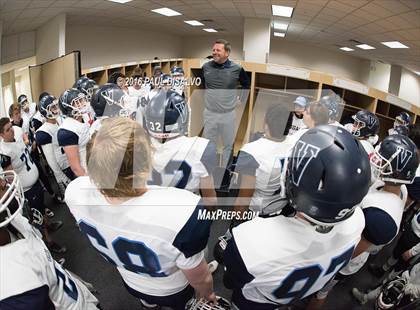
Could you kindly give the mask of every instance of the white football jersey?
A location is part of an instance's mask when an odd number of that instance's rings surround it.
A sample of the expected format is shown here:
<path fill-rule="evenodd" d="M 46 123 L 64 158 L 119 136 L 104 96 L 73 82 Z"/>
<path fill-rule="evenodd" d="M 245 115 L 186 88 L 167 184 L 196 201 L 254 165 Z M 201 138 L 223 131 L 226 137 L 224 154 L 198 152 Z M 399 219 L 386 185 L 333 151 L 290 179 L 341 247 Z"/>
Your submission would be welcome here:
<path fill-rule="evenodd" d="M 24 191 L 29 190 L 37 181 L 39 176 L 39 172 L 30 154 L 30 149 L 20 140 L 16 142 L 8 142 L 0 141 L 0 154 L 6 155 L 11 158 L 11 164 L 13 169 L 18 175 L 22 185 Z"/>
<path fill-rule="evenodd" d="M 354 258 L 348 264 L 340 273 L 347 275 L 353 274 L 360 270 L 366 262 L 370 254 L 375 254 L 381 250 L 385 245 L 390 243 L 397 235 L 399 231 L 405 204 L 407 197 L 407 190 L 404 184 L 401 187 L 401 196 L 381 190 L 384 183 L 381 181 L 376 181 L 370 188 L 368 193 L 364 198 L 360 204 L 365 217 L 365 228 L 362 234 L 364 238 L 373 244 L 365 252 Z"/>
<path fill-rule="evenodd" d="M 358 140 L 362 145 L 369 157 L 369 160 L 372 157 L 375 151 L 375 149 L 373 145 L 366 139 L 361 139 L 363 140 Z"/>
<path fill-rule="evenodd" d="M 286 199 L 281 200 L 281 195 L 282 179 L 281 177 L 285 162 L 293 145 L 283 142 L 278 142 L 263 137 L 245 145 L 241 148 L 238 158 L 235 171 L 243 175 L 250 175 L 256 177 L 255 190 L 250 203 L 250 209 L 255 212 L 259 212 L 262 214 L 270 214 L 281 210 L 287 202 Z"/>
<path fill-rule="evenodd" d="M 87 123 L 80 122 L 70 117 L 66 117 L 63 122 L 59 127 L 57 134 L 58 143 L 60 147 L 63 147 L 71 145 L 79 145 L 79 153 L 81 166 L 86 170 L 87 169 L 86 158 L 86 146 L 90 138 L 89 135 L 89 124 Z"/>
<path fill-rule="evenodd" d="M 92 244 L 101 254 L 105 258 L 116 266 L 126 284 L 134 290 L 145 294 L 157 296 L 166 296 L 179 292 L 187 286 L 188 282 L 181 269 L 193 269 L 204 259 L 204 253 L 210 229 L 210 222 L 198 220 L 198 214 L 204 210 L 200 205 L 200 197 L 184 190 L 154 186 L 148 187 L 148 191 L 140 197 L 134 197 L 118 205 L 111 205 L 96 188 L 87 176 L 83 176 L 76 179 L 69 184 L 66 190 L 65 199 L 82 232 L 86 234 Z"/>
<path fill-rule="evenodd" d="M 209 176 L 213 171 L 216 165 L 216 146 L 207 139 L 199 137 L 191 137 L 181 136 L 174 139 L 161 143 L 154 139 L 152 141 L 154 147 L 152 180 L 148 183 L 168 187 L 175 187 L 188 190 L 197 193 L 199 192 L 200 179 Z"/>
<path fill-rule="evenodd" d="M 302 129 L 307 128 L 303 121 L 303 117 L 302 119 L 297 118 L 293 113 L 293 117 L 291 126 L 288 132 L 288 135 L 292 135 L 296 133 L 298 131 Z"/>
<path fill-rule="evenodd" d="M 233 238 L 229 243 L 225 253 L 225 259 L 227 270 L 227 278 L 231 277 L 236 286 L 241 289 L 243 295 L 247 300 L 259 303 L 288 304 L 294 300 L 302 299 L 320 290 L 350 259 L 364 227 L 364 217 L 360 208 L 356 208 L 354 214 L 346 220 L 335 225 L 332 230 L 326 233 L 317 232 L 315 227 L 304 220 L 294 217 L 277 216 L 269 218 L 257 218 L 233 228 Z"/>
<path fill-rule="evenodd" d="M 46 144 L 51 143 L 53 147 L 55 156 L 57 163 L 61 170 L 63 170 L 69 167 L 69 164 L 63 148 L 59 146 L 57 134 L 59 128 L 58 124 L 54 124 L 46 122 L 36 131 L 36 138 L 37 144 L 41 146 Z"/>
<path fill-rule="evenodd" d="M 33 229 L 24 216 L 19 215 L 12 221 L 12 225 L 24 236 L 21 239 L 13 238 L 11 243 L 0 247 L 0 283 L 5 284 L 0 286 L 0 309 L 3 304 L 13 308 L 14 305 L 24 306 L 19 295 L 25 296 L 25 300 L 35 307 L 34 300 L 39 301 L 48 300 L 54 305 L 55 309 L 70 310 L 82 310 L 97 309 L 98 301 L 80 281 L 72 276 L 59 264 L 53 260 L 49 251 L 45 245 L 37 230 Z M 35 290 L 39 294 L 34 294 Z"/>

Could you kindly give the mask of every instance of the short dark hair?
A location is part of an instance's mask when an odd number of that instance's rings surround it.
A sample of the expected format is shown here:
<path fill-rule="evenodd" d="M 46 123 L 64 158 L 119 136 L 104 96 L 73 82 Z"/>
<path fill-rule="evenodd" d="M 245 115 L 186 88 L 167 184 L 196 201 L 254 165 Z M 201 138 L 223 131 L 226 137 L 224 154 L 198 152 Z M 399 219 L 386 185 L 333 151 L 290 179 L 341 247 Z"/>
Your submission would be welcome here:
<path fill-rule="evenodd" d="M 138 67 L 134 69 L 132 75 L 133 78 L 142 78 L 143 76 L 143 72 L 141 68 Z"/>
<path fill-rule="evenodd" d="M 21 111 L 21 105 L 18 103 L 13 103 L 9 108 L 8 114 L 9 112 L 9 117 L 12 117 L 14 112 L 17 111 Z"/>
<path fill-rule="evenodd" d="M 418 149 L 420 149 L 420 126 L 419 124 L 409 125 L 409 135 L 408 135 L 411 140 L 415 143 Z"/>
<path fill-rule="evenodd" d="M 267 109 L 265 116 L 265 123 L 268 127 L 270 134 L 273 138 L 280 139 L 285 139 L 284 133 L 288 118 L 289 114 L 288 110 L 285 106 L 281 105 L 274 105 Z"/>
<path fill-rule="evenodd" d="M 117 82 L 118 78 L 123 77 L 121 78 L 125 78 L 125 75 L 121 72 L 115 72 L 113 73 L 109 76 L 109 77 L 107 82 L 110 83 L 117 84 Z"/>
<path fill-rule="evenodd" d="M 311 117 L 314 122 L 315 126 L 328 124 L 329 120 L 329 112 L 328 108 L 324 105 L 319 103 L 320 102 L 312 102 L 307 108 Z"/>
<path fill-rule="evenodd" d="M 7 117 L 2 117 L 4 118 L 0 118 L 0 133 L 3 133 L 4 131 L 4 126 L 9 123 L 10 123 L 10 119 Z"/>
<path fill-rule="evenodd" d="M 218 39 L 213 43 L 216 44 L 223 44 L 224 46 L 225 52 L 226 50 L 229 54 L 231 51 L 231 45 L 229 41 L 222 39 Z"/>

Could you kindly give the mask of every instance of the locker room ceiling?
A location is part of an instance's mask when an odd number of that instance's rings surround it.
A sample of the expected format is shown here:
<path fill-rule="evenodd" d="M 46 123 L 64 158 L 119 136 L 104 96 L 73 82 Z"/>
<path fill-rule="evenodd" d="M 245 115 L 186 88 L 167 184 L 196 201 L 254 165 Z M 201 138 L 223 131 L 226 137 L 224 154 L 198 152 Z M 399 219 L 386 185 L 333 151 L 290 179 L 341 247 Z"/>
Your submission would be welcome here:
<path fill-rule="evenodd" d="M 413 71 L 420 71 L 420 0 L 277 0 L 254 0 L 250 1 L 244 0 L 223 1 L 219 0 L 170 0 L 164 1 L 134 0 L 125 4 L 121 4 L 103 0 L 0 0 L 0 20 L 3 20 L 3 35 L 7 35 L 34 30 L 58 14 L 67 13 L 68 25 L 96 25 L 118 27 L 136 27 L 143 30 L 153 30 L 167 32 L 182 36 L 199 35 L 208 35 L 201 28 L 210 28 L 221 29 L 218 36 L 231 35 L 242 35 L 244 17 L 268 18 L 289 24 L 285 38 L 273 38 L 273 40 L 303 43 L 341 52 L 338 48 L 344 46 L 355 49 L 348 54 L 363 58 L 401 65 Z M 291 18 L 272 17 L 271 4 L 295 7 Z M 183 14 L 179 16 L 167 17 L 150 11 L 162 7 L 168 7 Z M 408 46 L 408 49 L 391 49 L 381 44 L 384 41 L 398 41 Z M 375 47 L 375 50 L 361 50 L 354 46 L 358 43 L 349 40 L 355 40 Z M 203 22 L 205 26 L 194 27 L 182 22 L 185 20 L 198 20 Z"/>

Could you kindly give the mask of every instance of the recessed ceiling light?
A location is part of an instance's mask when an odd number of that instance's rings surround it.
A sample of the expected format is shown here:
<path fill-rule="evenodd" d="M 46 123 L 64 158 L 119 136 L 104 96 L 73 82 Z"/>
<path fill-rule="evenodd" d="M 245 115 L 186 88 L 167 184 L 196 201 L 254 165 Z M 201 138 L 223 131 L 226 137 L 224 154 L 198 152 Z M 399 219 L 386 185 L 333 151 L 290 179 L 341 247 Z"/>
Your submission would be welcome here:
<path fill-rule="evenodd" d="M 273 28 L 277 30 L 287 30 L 288 26 L 288 24 L 284 23 L 274 22 L 273 24 Z"/>
<path fill-rule="evenodd" d="M 414 73 L 420 76 L 420 71 L 414 71 Z"/>
<path fill-rule="evenodd" d="M 285 37 L 285 33 L 275 32 L 274 31 L 274 36 L 277 37 Z"/>
<path fill-rule="evenodd" d="M 109 1 L 119 3 L 123 3 L 121 4 L 130 2 L 133 0 L 107 0 Z"/>
<path fill-rule="evenodd" d="M 182 14 L 169 8 L 164 7 L 166 8 L 162 8 L 151 10 L 151 11 L 162 15 L 169 16 L 175 16 L 182 15 Z"/>
<path fill-rule="evenodd" d="M 355 50 L 348 47 L 340 47 L 340 50 L 347 51 L 353 51 Z"/>
<path fill-rule="evenodd" d="M 291 17 L 292 13 L 294 8 L 292 7 L 276 5 L 272 5 L 272 14 L 275 16 Z"/>
<path fill-rule="evenodd" d="M 397 41 L 391 41 L 389 42 L 380 42 L 384 45 L 390 48 L 409 48 L 409 47 Z"/>
<path fill-rule="evenodd" d="M 206 28 L 202 30 L 205 30 L 203 31 L 210 32 L 216 32 L 218 31 L 212 28 Z"/>
<path fill-rule="evenodd" d="M 196 20 L 190 20 L 188 21 L 183 21 L 186 23 L 192 26 L 203 26 L 204 24 Z"/>
<path fill-rule="evenodd" d="M 357 47 L 364 50 L 371 50 L 376 48 L 374 47 L 373 47 L 367 44 L 360 44 L 355 46 Z"/>

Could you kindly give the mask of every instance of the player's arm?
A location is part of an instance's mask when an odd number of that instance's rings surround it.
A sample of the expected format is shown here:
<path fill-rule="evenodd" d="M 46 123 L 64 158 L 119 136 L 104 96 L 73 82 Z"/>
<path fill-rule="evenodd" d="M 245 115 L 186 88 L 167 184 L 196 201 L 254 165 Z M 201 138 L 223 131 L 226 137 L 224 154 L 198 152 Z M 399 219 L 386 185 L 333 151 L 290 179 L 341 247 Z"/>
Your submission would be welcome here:
<path fill-rule="evenodd" d="M 213 279 L 211 274 L 207 263 L 204 258 L 197 267 L 190 269 L 181 269 L 184 274 L 192 287 L 195 289 L 198 299 L 203 298 L 210 301 L 216 302 L 216 296 L 213 290 Z"/>
<path fill-rule="evenodd" d="M 395 223 L 391 216 L 384 211 L 378 208 L 371 207 L 363 209 L 364 217 L 365 215 L 365 227 L 362 233 L 362 237 L 359 243 L 356 247 L 352 257 L 353 258 L 368 250 L 371 245 L 379 246 L 381 245 L 385 245 L 392 241 L 398 232 L 398 228 Z"/>
<path fill-rule="evenodd" d="M 79 153 L 79 146 L 77 145 L 70 145 L 68 146 L 64 146 L 63 148 L 70 166 L 73 172 L 77 177 L 86 175 L 86 173 L 84 169 L 81 165 Z"/>
<path fill-rule="evenodd" d="M 183 227 L 178 233 L 172 245 L 179 250 L 180 254 L 176 260 L 176 264 L 182 271 L 199 296 L 211 301 L 215 301 L 215 296 L 213 290 L 213 280 L 204 257 L 204 249 L 206 248 L 210 232 L 211 220 L 200 220 L 199 214 L 206 210 L 201 200 L 200 201 Z"/>
<path fill-rule="evenodd" d="M 208 208 L 212 208 L 217 205 L 217 197 L 216 192 L 214 186 L 214 180 L 213 178 L 210 174 L 209 176 L 201 178 L 200 181 L 200 188 L 201 196 L 203 197 L 203 201 L 206 207 Z"/>
<path fill-rule="evenodd" d="M 235 200 L 234 209 L 236 211 L 242 212 L 247 211 L 249 206 L 250 202 L 255 190 L 256 178 L 256 171 L 259 165 L 253 156 L 245 151 L 241 150 L 238 155 L 238 158 L 235 171 L 239 173 L 241 177 L 240 187 L 237 199 Z"/>
<path fill-rule="evenodd" d="M 74 133 L 68 130 L 64 129 L 59 129 L 57 133 L 58 142 L 60 147 L 62 147 L 65 153 L 71 169 L 76 176 L 82 176 L 86 175 L 86 173 L 80 162 L 79 147 L 79 140 L 78 136 Z"/>

